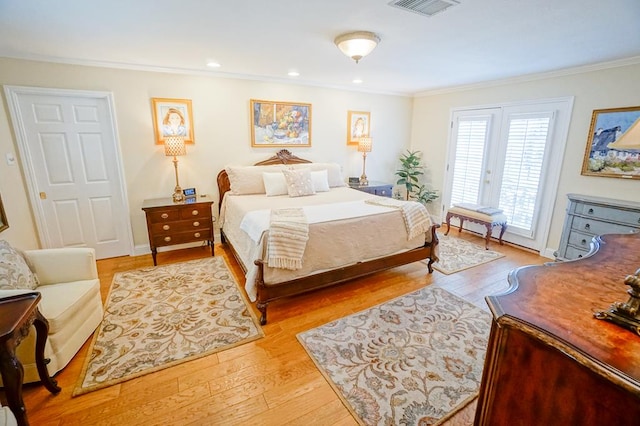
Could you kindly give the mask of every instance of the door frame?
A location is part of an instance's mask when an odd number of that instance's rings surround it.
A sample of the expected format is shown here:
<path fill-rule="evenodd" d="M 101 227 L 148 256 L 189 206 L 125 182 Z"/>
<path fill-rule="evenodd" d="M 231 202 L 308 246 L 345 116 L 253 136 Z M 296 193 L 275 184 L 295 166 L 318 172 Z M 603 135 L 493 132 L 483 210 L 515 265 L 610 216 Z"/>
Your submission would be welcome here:
<path fill-rule="evenodd" d="M 549 191 L 542 192 L 540 202 L 540 206 L 550 206 L 538 212 L 538 231 L 541 235 L 540 244 L 537 250 L 541 256 L 553 259 L 553 250 L 547 247 L 552 217 L 560 181 L 561 169 L 565 154 L 569 128 L 572 116 L 574 96 L 565 96 L 567 97 L 546 98 L 462 107 L 454 107 L 450 108 L 448 136 L 446 165 L 444 169 L 444 190 L 450 187 L 453 177 L 449 166 L 453 161 L 455 155 L 453 138 L 454 130 L 454 118 L 456 114 L 471 111 L 493 110 L 500 109 L 500 121 L 504 118 L 503 113 L 506 108 L 544 104 L 564 104 L 565 109 L 557 112 L 553 128 L 554 135 L 550 143 L 550 153 L 542 185 L 548 186 Z M 447 212 L 450 200 L 445 196 L 442 201 L 442 216 Z M 502 121 L 497 126 L 492 122 L 490 132 L 502 130 Z M 504 240 L 509 241 L 509 229 L 507 229 Z M 474 224 L 464 223 L 479 231 L 480 227 L 474 228 Z M 559 115 L 566 112 L 566 116 Z"/>
<path fill-rule="evenodd" d="M 102 99 L 106 100 L 109 117 L 109 124 L 112 132 L 116 155 L 116 168 L 120 182 L 121 200 L 124 211 L 123 215 L 129 256 L 133 255 L 134 249 L 127 191 L 125 180 L 121 148 L 117 129 L 113 96 L 111 92 L 35 87 L 6 85 L 4 88 L 21 162 L 25 177 L 31 207 L 35 221 L 37 232 L 42 248 L 53 248 L 44 216 L 44 212 L 40 203 L 37 188 L 36 172 L 33 165 L 33 161 L 27 143 L 27 133 L 20 113 L 19 96 L 24 94 L 63 97 L 73 97 Z"/>

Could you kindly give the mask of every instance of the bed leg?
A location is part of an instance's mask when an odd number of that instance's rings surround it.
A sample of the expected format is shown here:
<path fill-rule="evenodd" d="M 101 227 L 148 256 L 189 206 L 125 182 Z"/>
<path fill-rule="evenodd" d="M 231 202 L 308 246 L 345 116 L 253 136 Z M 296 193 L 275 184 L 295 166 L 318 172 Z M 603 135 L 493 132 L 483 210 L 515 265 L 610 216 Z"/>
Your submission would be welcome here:
<path fill-rule="evenodd" d="M 257 309 L 261 312 L 260 324 L 264 326 L 267 322 L 267 309 L 268 303 L 257 302 L 256 305 Z"/>

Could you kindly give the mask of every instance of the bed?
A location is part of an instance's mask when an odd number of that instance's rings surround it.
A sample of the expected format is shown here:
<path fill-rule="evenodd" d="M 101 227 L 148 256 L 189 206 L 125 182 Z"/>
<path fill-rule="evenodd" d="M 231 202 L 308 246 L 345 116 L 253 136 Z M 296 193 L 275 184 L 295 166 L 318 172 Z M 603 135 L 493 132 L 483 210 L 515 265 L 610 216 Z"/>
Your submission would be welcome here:
<path fill-rule="evenodd" d="M 246 275 L 245 290 L 261 314 L 260 322 L 264 325 L 267 321 L 267 306 L 274 300 L 297 295 L 387 269 L 421 260 L 427 260 L 428 273 L 433 273 L 432 265 L 437 259 L 437 224 L 421 222 L 419 227 L 410 231 L 408 226 L 412 216 L 407 216 L 405 207 L 417 207 L 426 213 L 426 209 L 416 203 L 407 203 L 373 195 L 350 188 L 344 184 L 338 164 L 314 163 L 294 155 L 287 150 L 281 150 L 272 157 L 251 166 L 228 166 L 217 175 L 219 194 L 219 220 L 222 243 L 228 245 Z M 279 212 L 297 213 L 304 211 L 305 242 L 302 255 L 297 267 L 269 266 L 277 249 L 276 242 L 275 214 Z M 295 196 L 285 193 L 279 184 L 273 184 L 273 178 L 282 179 L 283 173 L 288 178 L 290 174 L 312 176 L 314 188 L 319 189 L 311 196 Z"/>

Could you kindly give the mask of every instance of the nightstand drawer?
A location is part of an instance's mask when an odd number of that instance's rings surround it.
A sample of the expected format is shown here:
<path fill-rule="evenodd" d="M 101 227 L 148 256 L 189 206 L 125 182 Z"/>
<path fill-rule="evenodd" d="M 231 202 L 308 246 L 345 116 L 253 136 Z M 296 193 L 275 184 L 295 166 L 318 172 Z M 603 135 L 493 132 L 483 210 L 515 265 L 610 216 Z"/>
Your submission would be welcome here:
<path fill-rule="evenodd" d="M 186 220 L 163 223 L 155 223 L 151 225 L 152 231 L 155 234 L 164 234 L 178 232 L 188 231 L 198 229 L 206 229 L 210 228 L 212 223 L 210 218 L 197 218 L 192 220 Z"/>
<path fill-rule="evenodd" d="M 147 219 L 152 223 L 170 222 L 180 220 L 181 218 L 181 210 L 169 210 L 151 211 L 147 213 Z"/>
<path fill-rule="evenodd" d="M 200 230 L 196 230 L 185 232 L 175 233 L 164 235 L 154 235 L 154 245 L 157 247 L 165 246 L 169 245 L 186 243 L 198 241 L 205 240 L 212 238 L 212 234 L 211 229 L 204 229 Z"/>

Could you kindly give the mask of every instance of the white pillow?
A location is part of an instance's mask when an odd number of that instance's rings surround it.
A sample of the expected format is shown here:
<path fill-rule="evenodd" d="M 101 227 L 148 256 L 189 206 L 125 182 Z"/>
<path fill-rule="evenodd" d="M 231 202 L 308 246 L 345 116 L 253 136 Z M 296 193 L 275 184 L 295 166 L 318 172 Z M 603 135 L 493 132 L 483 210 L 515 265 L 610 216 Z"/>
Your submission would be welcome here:
<path fill-rule="evenodd" d="M 310 195 L 314 195 L 315 193 L 311 177 L 311 173 L 309 169 L 293 169 L 289 170 L 282 170 L 287 183 L 288 193 L 290 197 L 297 197 Z"/>
<path fill-rule="evenodd" d="M 227 166 L 225 169 L 229 178 L 231 193 L 238 195 L 255 194 L 266 193 L 262 173 L 279 171 L 284 169 L 284 165 L 269 165 L 267 166 Z"/>
<path fill-rule="evenodd" d="M 311 171 L 327 170 L 328 174 L 328 181 L 330 187 L 339 187 L 346 186 L 341 170 L 341 166 L 336 163 L 309 163 L 307 164 L 296 164 L 292 166 L 295 168 L 310 168 Z"/>
<path fill-rule="evenodd" d="M 267 196 L 288 195 L 287 181 L 283 172 L 277 172 L 273 173 L 263 172 L 263 180 L 266 194 Z"/>
<path fill-rule="evenodd" d="M 322 170 L 318 171 L 311 171 L 311 176 L 313 187 L 316 192 L 325 192 L 330 190 L 328 179 L 328 174 L 327 170 Z"/>

